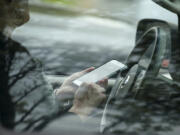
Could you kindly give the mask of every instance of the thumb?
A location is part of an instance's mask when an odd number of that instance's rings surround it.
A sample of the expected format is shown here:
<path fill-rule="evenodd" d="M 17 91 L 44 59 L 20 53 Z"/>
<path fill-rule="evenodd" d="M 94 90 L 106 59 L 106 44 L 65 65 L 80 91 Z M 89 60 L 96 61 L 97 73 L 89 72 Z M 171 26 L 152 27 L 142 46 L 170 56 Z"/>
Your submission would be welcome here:
<path fill-rule="evenodd" d="M 76 73 L 71 76 L 71 80 L 74 80 L 84 75 L 89 72 L 93 71 L 95 68 L 96 67 L 92 67 L 88 68 L 82 71 Z"/>
<path fill-rule="evenodd" d="M 96 67 L 91 67 L 89 68 L 88 68 L 78 73 L 79 75 L 79 77 L 85 74 L 94 70 L 95 68 Z"/>
<path fill-rule="evenodd" d="M 67 80 L 65 80 L 62 86 L 64 86 L 72 83 L 72 81 L 73 81 L 87 73 L 95 69 L 94 67 L 89 67 L 91 68 L 88 68 L 82 71 L 75 73 L 69 77 L 68 76 Z"/>

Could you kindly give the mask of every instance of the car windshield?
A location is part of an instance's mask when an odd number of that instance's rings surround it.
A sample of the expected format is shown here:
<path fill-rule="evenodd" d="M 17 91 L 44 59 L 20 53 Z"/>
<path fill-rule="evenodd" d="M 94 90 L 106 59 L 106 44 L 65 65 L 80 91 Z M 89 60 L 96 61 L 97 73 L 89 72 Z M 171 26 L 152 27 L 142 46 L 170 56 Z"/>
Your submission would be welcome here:
<path fill-rule="evenodd" d="M 180 99 L 180 66 L 179 57 L 180 53 L 179 42 L 179 19 L 177 14 L 172 11 L 162 4 L 159 5 L 151 0 L 41 0 L 16 0 L 12 1 L 0 0 L 1 9 L 0 10 L 0 127 L 6 128 L 15 132 L 35 132 L 57 134 L 68 132 L 68 134 L 79 133 L 97 133 L 104 134 L 108 133 L 123 134 L 130 134 L 178 135 L 180 131 L 180 110 L 178 106 Z M 78 78 L 89 72 L 93 72 L 94 69 L 94 74 L 87 76 L 85 82 L 81 77 L 82 85 L 78 86 L 74 81 L 79 82 Z M 95 69 L 107 63 L 109 67 L 104 67 L 98 70 Z M 122 68 L 117 66 L 120 64 L 125 66 Z M 179 2 L 174 2 L 177 6 Z M 95 94 L 91 91 L 95 90 Z"/>

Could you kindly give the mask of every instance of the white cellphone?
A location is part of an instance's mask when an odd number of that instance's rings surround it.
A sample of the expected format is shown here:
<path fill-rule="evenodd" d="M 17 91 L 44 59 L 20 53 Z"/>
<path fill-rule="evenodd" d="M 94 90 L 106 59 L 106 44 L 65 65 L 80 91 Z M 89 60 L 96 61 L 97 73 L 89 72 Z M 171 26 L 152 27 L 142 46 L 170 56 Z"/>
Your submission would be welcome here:
<path fill-rule="evenodd" d="M 115 60 L 113 60 L 109 62 L 94 70 L 75 80 L 72 82 L 76 85 L 79 86 L 84 82 L 92 83 L 96 83 L 101 80 L 103 80 L 103 79 L 111 76 L 118 71 L 122 71 L 128 67 L 122 63 Z"/>

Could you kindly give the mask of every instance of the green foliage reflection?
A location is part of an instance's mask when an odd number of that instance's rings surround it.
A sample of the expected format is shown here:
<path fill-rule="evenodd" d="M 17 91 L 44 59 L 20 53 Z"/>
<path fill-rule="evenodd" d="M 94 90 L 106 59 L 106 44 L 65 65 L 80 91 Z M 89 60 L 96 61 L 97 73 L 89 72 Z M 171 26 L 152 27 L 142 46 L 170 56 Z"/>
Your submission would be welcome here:
<path fill-rule="evenodd" d="M 41 1 L 52 3 L 57 3 L 67 5 L 76 5 L 77 4 L 77 0 L 43 0 Z"/>

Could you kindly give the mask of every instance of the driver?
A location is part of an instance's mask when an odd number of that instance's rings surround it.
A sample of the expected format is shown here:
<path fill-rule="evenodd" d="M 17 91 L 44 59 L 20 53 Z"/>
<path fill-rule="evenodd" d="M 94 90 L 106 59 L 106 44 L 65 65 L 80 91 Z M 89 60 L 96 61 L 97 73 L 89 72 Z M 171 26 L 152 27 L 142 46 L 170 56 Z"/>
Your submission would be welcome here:
<path fill-rule="evenodd" d="M 67 110 L 71 114 L 78 116 L 81 120 L 85 120 L 91 113 L 105 98 L 105 88 L 107 84 L 107 79 L 99 82 L 99 84 L 90 83 L 83 83 L 79 88 L 73 85 L 72 81 L 81 76 L 95 69 L 92 67 L 80 72 L 76 73 L 71 76 L 64 82 L 60 88 L 53 92 L 53 90 L 44 77 L 41 69 L 42 65 L 40 61 L 31 56 L 31 55 L 27 49 L 19 43 L 11 39 L 11 35 L 13 31 L 16 27 L 20 26 L 27 22 L 29 19 L 28 0 L 0 0 L 0 65 L 0 125 L 8 129 L 16 129 L 19 131 L 39 131 L 43 129 L 47 124 L 59 116 L 60 118 L 63 114 L 67 114 Z M 74 99 L 73 102 L 72 107 L 64 107 L 64 102 L 66 105 L 67 97 L 69 96 Z M 54 93 L 55 99 L 55 104 L 52 103 L 53 99 L 50 93 Z"/>

